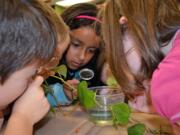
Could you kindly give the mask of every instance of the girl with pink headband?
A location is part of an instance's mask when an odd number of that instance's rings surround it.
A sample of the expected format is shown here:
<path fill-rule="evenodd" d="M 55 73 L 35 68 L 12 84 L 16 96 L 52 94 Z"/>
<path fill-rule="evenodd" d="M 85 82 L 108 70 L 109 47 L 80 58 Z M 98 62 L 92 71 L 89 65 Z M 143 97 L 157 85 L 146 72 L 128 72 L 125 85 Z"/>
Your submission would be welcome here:
<path fill-rule="evenodd" d="M 64 52 L 63 58 L 59 63 L 59 65 L 64 64 L 66 65 L 68 70 L 67 75 L 67 79 L 66 77 L 67 82 L 75 86 L 75 88 L 81 78 L 82 79 L 79 74 L 81 70 L 85 69 L 91 71 L 94 75 L 90 80 L 86 80 L 88 83 L 90 88 L 92 86 L 97 86 L 104 85 L 104 84 L 101 80 L 101 71 L 103 64 L 104 60 L 102 50 L 103 50 L 102 41 L 100 37 L 100 29 L 101 21 L 98 19 L 96 17 L 98 10 L 96 6 L 97 5 L 86 3 L 80 3 L 82 4 L 77 4 L 70 7 L 65 10 L 61 15 L 66 24 L 69 26 L 71 37 L 71 41 L 68 48 L 65 53 Z M 59 104 L 64 105 L 69 105 L 72 101 L 71 93 L 68 89 L 63 86 L 59 80 L 53 78 L 49 78 L 47 81 L 51 86 L 54 91 L 54 92 L 57 97 Z M 57 104 L 54 99 L 51 95 L 48 95 L 48 99 L 52 106 L 57 106 Z"/>

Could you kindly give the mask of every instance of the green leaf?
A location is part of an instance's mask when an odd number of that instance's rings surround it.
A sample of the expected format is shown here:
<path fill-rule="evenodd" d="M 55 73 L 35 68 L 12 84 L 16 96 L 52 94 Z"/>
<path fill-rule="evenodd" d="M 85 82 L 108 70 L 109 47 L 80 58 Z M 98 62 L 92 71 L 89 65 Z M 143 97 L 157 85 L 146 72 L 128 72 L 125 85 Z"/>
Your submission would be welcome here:
<path fill-rule="evenodd" d="M 54 115 L 56 113 L 55 109 L 52 107 L 50 107 L 50 113 L 51 111 Z"/>
<path fill-rule="evenodd" d="M 106 82 L 108 86 L 118 86 L 118 84 L 115 78 L 113 77 L 115 76 L 110 76 L 109 78 L 108 76 L 107 82 Z"/>
<path fill-rule="evenodd" d="M 145 131 L 145 125 L 140 123 L 136 124 L 128 128 L 128 135 L 143 135 Z"/>
<path fill-rule="evenodd" d="M 51 70 L 54 71 L 55 73 L 59 73 L 57 74 L 64 76 L 66 79 L 67 73 L 67 69 L 66 65 L 61 65 L 57 67 L 56 67 L 53 69 Z"/>
<path fill-rule="evenodd" d="M 85 81 L 83 81 L 79 83 L 78 86 L 78 90 L 77 88 L 78 92 L 78 96 L 81 104 L 83 105 L 84 98 L 83 94 L 84 96 L 84 89 L 87 89 L 87 82 Z"/>
<path fill-rule="evenodd" d="M 116 125 L 117 124 L 125 125 L 128 124 L 130 115 L 130 111 L 131 113 L 129 106 L 125 103 L 114 103 L 116 104 L 111 105 L 112 112 L 114 124 Z"/>
<path fill-rule="evenodd" d="M 85 81 L 83 81 L 79 83 L 78 86 L 78 94 L 81 105 L 82 105 L 87 109 L 93 108 L 95 105 L 95 101 L 96 93 L 92 91 L 87 88 L 88 86 L 87 82 Z"/>

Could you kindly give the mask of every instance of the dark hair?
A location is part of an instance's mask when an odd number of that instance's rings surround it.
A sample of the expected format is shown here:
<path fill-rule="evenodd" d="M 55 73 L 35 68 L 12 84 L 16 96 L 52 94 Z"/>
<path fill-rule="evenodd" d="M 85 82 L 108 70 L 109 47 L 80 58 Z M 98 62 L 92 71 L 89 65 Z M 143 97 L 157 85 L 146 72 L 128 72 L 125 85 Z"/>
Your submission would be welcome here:
<path fill-rule="evenodd" d="M 37 0 L 1 0 L 0 3 L 0 59 L 0 82 L 2 83 L 14 72 L 35 61 L 41 61 L 46 62 L 50 60 L 53 56 L 57 47 L 57 42 L 62 42 L 67 35 L 67 28 L 63 22 L 49 6 L 42 2 Z"/>
<path fill-rule="evenodd" d="M 61 16 L 65 23 L 69 26 L 70 30 L 79 29 L 77 28 L 85 27 L 89 27 L 93 29 L 95 29 L 94 30 L 98 36 L 101 36 L 100 32 L 101 30 L 101 24 L 98 19 L 97 17 L 98 13 L 98 9 L 96 5 L 91 3 L 79 3 L 81 4 L 77 4 L 73 5 L 65 10 L 61 15 Z M 97 62 L 96 69 L 100 71 L 105 60 L 104 53 L 104 43 L 101 39 L 100 46 L 100 48 L 98 49 L 93 57 L 89 62 L 88 64 L 90 65 L 92 63 L 96 60 Z M 79 16 L 82 15 L 93 17 L 97 19 L 98 21 L 90 19 L 84 18 L 77 18 L 75 17 Z"/>
<path fill-rule="evenodd" d="M 75 17 L 82 15 L 90 16 L 92 17 L 96 17 L 98 12 L 98 10 L 95 4 L 87 3 L 79 3 L 81 4 L 76 4 L 66 9 L 61 15 L 61 16 L 66 24 L 69 26 L 70 30 L 76 29 L 84 26 L 88 26 L 93 28 L 94 29 L 95 29 L 97 35 L 100 35 L 100 26 L 99 22 L 93 21 L 95 20 L 88 19 L 84 18 L 86 19 L 81 18 L 81 19 Z"/>

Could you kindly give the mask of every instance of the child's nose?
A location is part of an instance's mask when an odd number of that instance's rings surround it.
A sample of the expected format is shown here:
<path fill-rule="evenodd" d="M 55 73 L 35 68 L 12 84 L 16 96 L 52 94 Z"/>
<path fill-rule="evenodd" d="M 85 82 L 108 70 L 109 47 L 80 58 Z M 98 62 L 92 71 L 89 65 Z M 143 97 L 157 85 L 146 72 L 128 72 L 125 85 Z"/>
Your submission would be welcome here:
<path fill-rule="evenodd" d="M 86 52 L 85 51 L 81 51 L 79 55 L 79 58 L 82 62 L 84 60 L 86 56 Z"/>

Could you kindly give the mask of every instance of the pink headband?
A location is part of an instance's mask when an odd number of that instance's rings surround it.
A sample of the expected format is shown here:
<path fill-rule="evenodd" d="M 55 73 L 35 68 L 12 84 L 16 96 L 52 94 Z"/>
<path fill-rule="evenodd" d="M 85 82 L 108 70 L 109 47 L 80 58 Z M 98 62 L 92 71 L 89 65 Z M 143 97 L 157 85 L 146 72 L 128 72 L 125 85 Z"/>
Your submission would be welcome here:
<path fill-rule="evenodd" d="M 84 15 L 80 15 L 74 18 L 79 19 L 87 19 L 96 21 L 100 23 L 101 23 L 101 21 L 95 17 Z"/>

